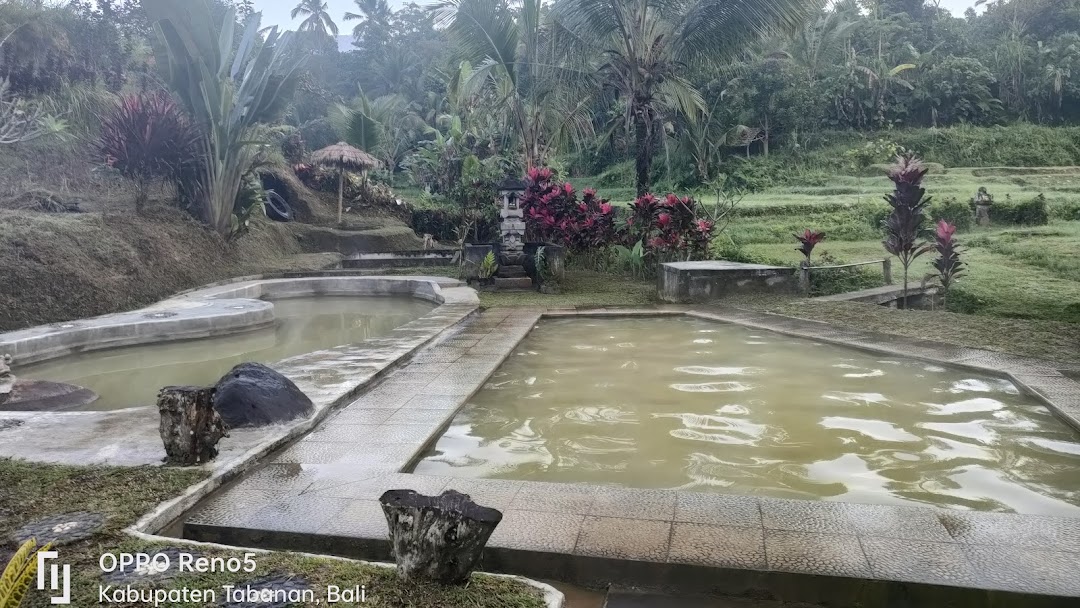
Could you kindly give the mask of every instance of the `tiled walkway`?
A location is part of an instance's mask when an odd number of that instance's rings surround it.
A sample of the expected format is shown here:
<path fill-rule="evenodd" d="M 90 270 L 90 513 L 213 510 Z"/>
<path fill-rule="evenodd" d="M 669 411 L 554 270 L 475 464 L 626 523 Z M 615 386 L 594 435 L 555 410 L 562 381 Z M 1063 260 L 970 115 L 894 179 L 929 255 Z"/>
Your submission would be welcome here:
<path fill-rule="evenodd" d="M 488 310 L 447 341 L 428 350 L 253 473 L 211 501 L 187 520 L 185 535 L 198 540 L 322 551 L 367 558 L 388 558 L 387 527 L 377 499 L 386 489 L 407 488 L 430 494 L 452 488 L 471 495 L 475 501 L 505 512 L 485 555 L 485 568 L 587 584 L 603 583 L 677 585 L 685 592 L 758 593 L 763 589 L 800 600 L 881 603 L 897 598 L 925 597 L 931 606 L 940 596 L 919 594 L 971 591 L 961 602 L 987 597 L 981 589 L 1050 596 L 1079 596 L 1080 519 L 817 501 L 788 500 L 662 490 L 635 490 L 600 486 L 427 476 L 401 473 L 540 318 L 540 310 Z M 1040 362 L 889 337 L 889 349 L 931 360 L 1002 369 L 1045 386 L 1070 409 L 1080 395 L 1080 386 Z M 884 337 L 776 316 L 712 311 L 701 315 L 866 347 L 881 346 Z M 1031 598 L 1013 594 L 1003 599 L 1028 607 Z"/>

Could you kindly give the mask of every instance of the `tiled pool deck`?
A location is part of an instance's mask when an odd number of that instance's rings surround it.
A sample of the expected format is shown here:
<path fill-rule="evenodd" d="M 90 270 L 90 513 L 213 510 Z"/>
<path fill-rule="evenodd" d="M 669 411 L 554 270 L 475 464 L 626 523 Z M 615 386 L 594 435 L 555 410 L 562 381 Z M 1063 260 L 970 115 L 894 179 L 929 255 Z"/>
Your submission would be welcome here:
<path fill-rule="evenodd" d="M 385 489 L 408 488 L 429 494 L 452 488 L 469 494 L 479 503 L 503 510 L 504 517 L 485 552 L 483 569 L 589 585 L 619 584 L 692 593 L 713 593 L 865 606 L 1080 605 L 1080 519 L 834 502 L 790 500 L 662 490 L 635 490 L 600 486 L 426 476 L 402 473 L 530 330 L 542 315 L 584 314 L 575 311 L 493 310 L 464 322 L 459 333 L 429 349 L 284 450 L 268 457 L 265 465 L 205 501 L 186 518 L 182 533 L 189 539 L 268 548 L 305 550 L 372 559 L 389 559 L 386 523 L 377 500 Z M 663 311 L 606 311 L 588 314 L 686 314 L 857 347 L 1004 374 L 1040 394 L 1063 420 L 1080 430 L 1080 386 L 1048 362 L 846 329 L 780 316 L 719 309 L 670 308 Z"/>

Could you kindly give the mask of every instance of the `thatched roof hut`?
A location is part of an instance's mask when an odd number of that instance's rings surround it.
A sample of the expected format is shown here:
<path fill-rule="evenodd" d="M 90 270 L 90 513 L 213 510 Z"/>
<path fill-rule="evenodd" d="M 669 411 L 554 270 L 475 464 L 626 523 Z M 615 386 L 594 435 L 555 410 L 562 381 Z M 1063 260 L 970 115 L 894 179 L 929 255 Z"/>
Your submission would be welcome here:
<path fill-rule="evenodd" d="M 314 163 L 347 170 L 366 171 L 376 167 L 380 164 L 377 158 L 366 152 L 343 142 L 339 142 L 316 151 L 311 154 L 311 158 Z"/>
<path fill-rule="evenodd" d="M 339 142 L 316 151 L 311 154 L 311 160 L 317 164 L 337 168 L 339 172 L 338 224 L 342 222 L 344 172 L 350 170 L 354 170 L 364 173 L 380 164 L 377 158 L 366 152 L 343 142 Z"/>

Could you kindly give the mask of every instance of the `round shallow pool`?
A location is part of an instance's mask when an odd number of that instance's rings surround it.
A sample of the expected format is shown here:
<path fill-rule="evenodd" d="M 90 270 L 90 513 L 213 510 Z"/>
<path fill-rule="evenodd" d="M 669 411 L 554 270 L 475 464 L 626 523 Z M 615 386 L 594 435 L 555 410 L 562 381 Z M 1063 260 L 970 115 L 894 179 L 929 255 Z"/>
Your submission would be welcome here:
<path fill-rule="evenodd" d="M 276 322 L 273 327 L 228 336 L 117 348 L 72 355 L 16 369 L 18 377 L 71 383 L 91 389 L 99 395 L 99 399 L 81 409 L 102 410 L 154 404 L 159 388 L 169 385 L 211 385 L 237 363 L 252 361 L 269 364 L 293 356 L 360 341 L 385 334 L 393 329 L 425 314 L 435 307 L 433 303 L 410 297 L 355 296 L 351 297 L 325 296 L 274 300 Z"/>

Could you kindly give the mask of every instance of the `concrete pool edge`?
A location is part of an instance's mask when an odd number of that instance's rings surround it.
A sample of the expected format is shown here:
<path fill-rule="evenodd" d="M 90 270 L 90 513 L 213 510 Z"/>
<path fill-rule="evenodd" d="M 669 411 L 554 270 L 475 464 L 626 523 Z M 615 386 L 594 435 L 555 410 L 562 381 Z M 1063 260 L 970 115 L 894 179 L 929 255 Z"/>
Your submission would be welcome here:
<path fill-rule="evenodd" d="M 442 277 L 417 277 L 337 275 L 313 273 L 309 276 L 279 277 L 245 277 L 185 291 L 140 309 L 0 333 L 0 354 L 11 354 L 16 366 L 41 362 L 78 352 L 84 352 L 144 344 L 222 336 L 255 330 L 272 324 L 275 319 L 273 304 L 260 298 L 274 299 L 322 295 L 333 296 L 371 296 L 394 295 L 413 297 L 439 304 L 454 303 L 455 295 L 446 303 L 440 288 L 461 286 L 462 282 Z"/>
<path fill-rule="evenodd" d="M 423 299 L 437 302 L 437 306 L 426 314 L 392 330 L 386 336 L 369 339 L 362 342 L 291 357 L 271 365 L 291 380 L 312 399 L 317 411 L 312 418 L 288 424 L 256 429 L 236 429 L 220 444 L 221 454 L 209 467 L 214 471 L 228 470 L 236 460 L 252 459 L 293 439 L 312 427 L 335 407 L 347 401 L 367 385 L 386 374 L 390 369 L 464 319 L 475 313 L 479 305 L 475 291 L 451 279 L 379 277 L 308 277 L 310 278 L 259 280 L 212 288 L 211 298 L 222 289 L 263 289 L 268 281 L 276 290 L 292 289 L 294 294 L 303 295 L 298 288 L 315 289 L 328 295 L 339 295 L 353 283 L 362 284 L 362 295 L 370 295 L 419 292 Z M 3 427 L 0 456 L 64 464 L 108 464 L 126 466 L 160 463 L 163 453 L 157 430 L 157 417 L 151 406 L 108 411 L 54 412 L 0 412 L 0 418 L 12 423 Z M 203 289 L 192 293 L 202 295 Z"/>
<path fill-rule="evenodd" d="M 507 513 L 493 537 L 485 564 L 528 576 L 588 584 L 601 572 L 609 583 L 665 587 L 674 579 L 688 592 L 686 571 L 712 573 L 705 583 L 729 592 L 714 575 L 748 581 L 745 591 L 816 602 L 833 592 L 848 598 L 853 584 L 876 601 L 899 596 L 941 599 L 943 593 L 971 600 L 992 592 L 1003 601 L 1026 606 L 1036 596 L 1053 604 L 1060 597 L 1080 596 L 1080 585 L 1070 571 L 1080 553 L 1080 519 L 833 502 L 791 500 L 486 479 L 461 479 L 403 473 L 441 433 L 457 411 L 521 341 L 541 316 L 690 315 L 730 322 L 806 337 L 807 331 L 852 337 L 846 345 L 892 355 L 910 356 L 1012 377 L 1022 387 L 1025 378 L 1052 378 L 1066 394 L 1080 395 L 1080 385 L 1035 360 L 940 345 L 942 357 L 934 360 L 925 343 L 890 337 L 887 351 L 880 337 L 775 315 L 678 307 L 646 310 L 487 310 L 443 343 L 423 353 L 380 385 L 378 396 L 365 395 L 342 409 L 334 423 L 349 426 L 350 439 L 364 452 L 349 459 L 348 447 L 328 424 L 270 459 L 269 463 L 188 515 L 183 534 L 195 539 L 287 549 L 307 549 L 357 557 L 386 558 L 385 524 L 376 499 L 383 490 L 406 487 L 429 493 L 452 487 Z M 425 419 L 395 423 L 398 412 L 426 414 Z M 1006 361 L 1013 373 L 992 367 L 993 361 Z M 334 477 L 341 465 L 353 468 L 348 475 Z"/>

